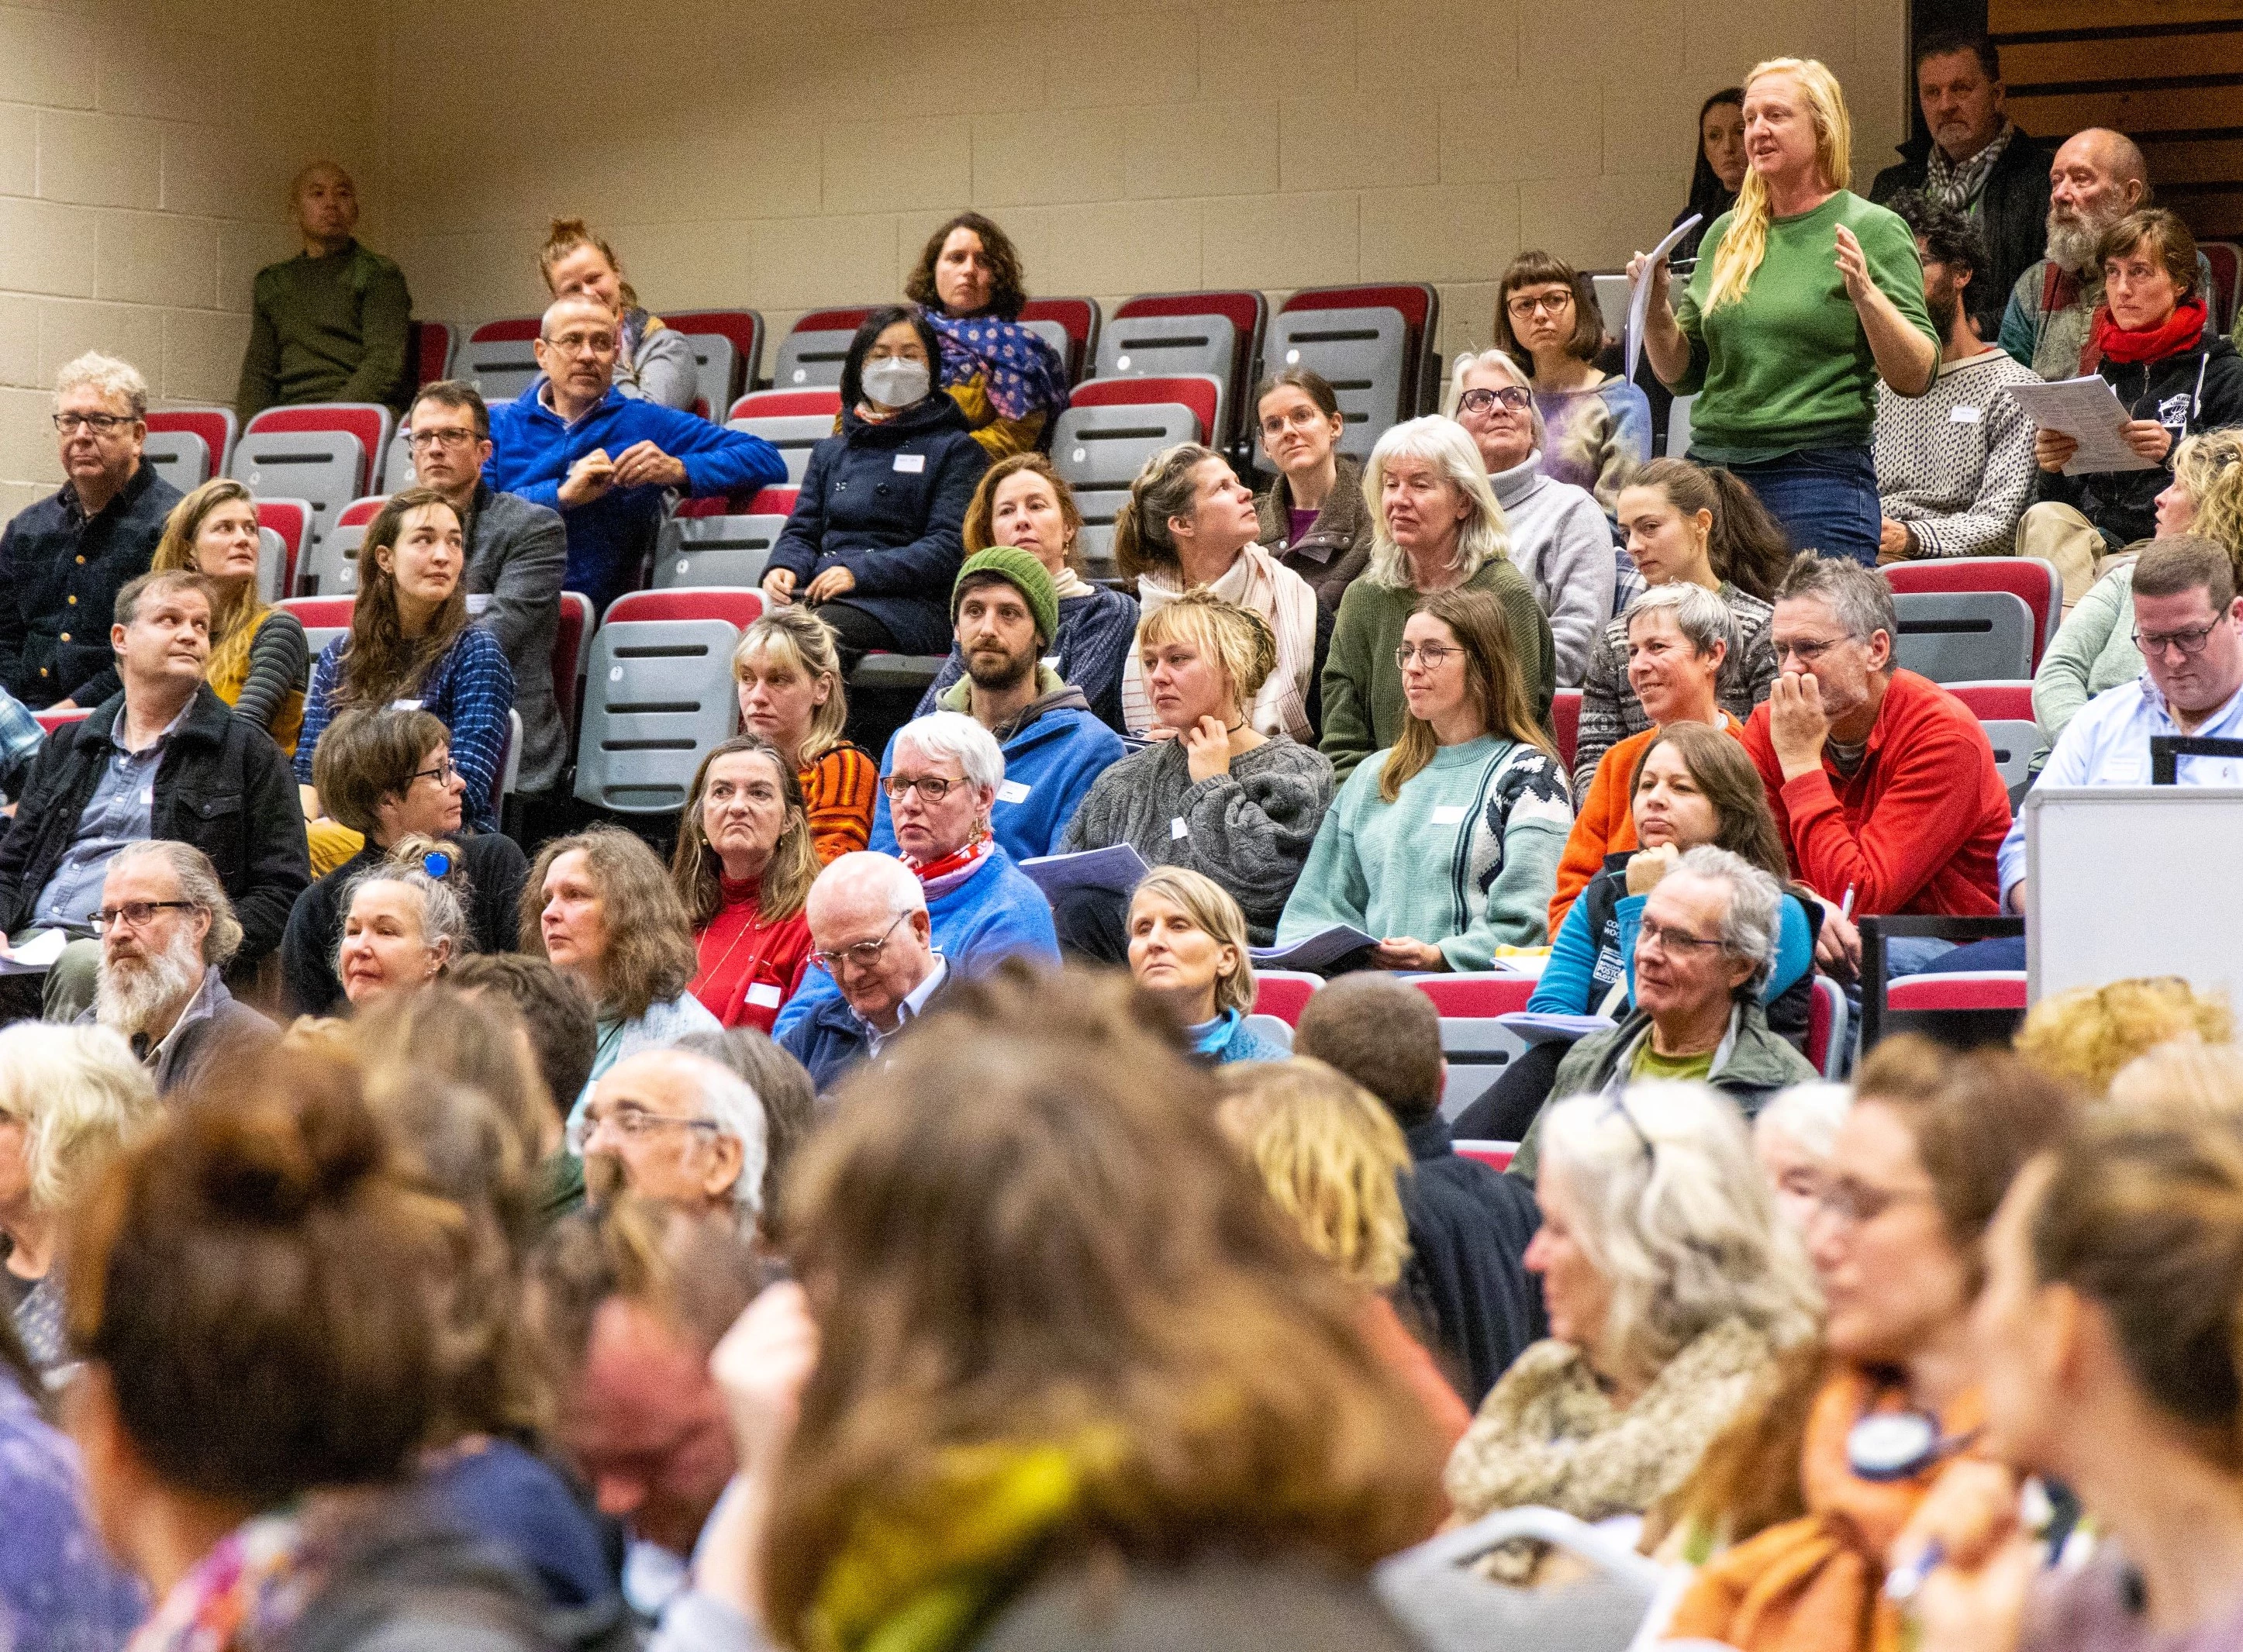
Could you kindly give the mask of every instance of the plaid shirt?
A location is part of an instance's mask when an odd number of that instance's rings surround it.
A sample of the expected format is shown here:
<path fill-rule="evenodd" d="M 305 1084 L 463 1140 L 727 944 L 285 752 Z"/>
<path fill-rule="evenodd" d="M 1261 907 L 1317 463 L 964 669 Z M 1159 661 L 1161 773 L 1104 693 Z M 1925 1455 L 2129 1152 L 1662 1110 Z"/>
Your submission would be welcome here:
<path fill-rule="evenodd" d="M 31 711 L 3 688 L 0 688 L 0 792 L 11 799 L 17 797 L 29 765 L 43 744 L 46 734 Z"/>
<path fill-rule="evenodd" d="M 450 759 L 464 780 L 463 825 L 477 832 L 497 830 L 494 796 L 503 763 L 515 691 L 513 674 L 500 644 L 488 630 L 472 624 L 462 630 L 450 650 L 432 667 L 416 695 L 394 705 L 414 705 L 437 717 L 450 732 Z M 320 738 L 335 715 L 334 696 L 341 678 L 341 655 L 348 633 L 330 641 L 315 664 L 293 765 L 299 783 L 311 785 L 313 758 Z"/>

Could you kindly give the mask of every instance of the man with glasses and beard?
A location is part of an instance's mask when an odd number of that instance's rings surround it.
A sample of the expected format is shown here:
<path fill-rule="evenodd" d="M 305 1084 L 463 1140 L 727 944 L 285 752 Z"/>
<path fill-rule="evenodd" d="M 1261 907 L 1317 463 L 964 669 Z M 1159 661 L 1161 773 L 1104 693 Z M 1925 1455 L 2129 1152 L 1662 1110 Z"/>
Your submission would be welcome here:
<path fill-rule="evenodd" d="M 93 1006 L 76 1019 L 105 1027 L 124 1036 L 153 1075 L 159 1096 L 188 1085 L 219 1050 L 238 1039 L 273 1035 L 274 1028 L 263 1015 L 232 997 L 220 974 L 242 942 L 242 928 L 207 856 L 190 845 L 157 839 L 128 846 L 110 863 L 94 924 L 100 934 L 101 955 Z"/>
<path fill-rule="evenodd" d="M 1980 338 L 1972 315 L 1978 289 L 1990 274 L 1984 237 L 1965 215 L 1913 193 L 1902 193 L 1886 204 L 1911 227 L 1923 260 L 1926 306 L 1942 340 L 1942 356 L 1933 388 L 1924 397 L 1901 398 L 1880 384 L 1873 440 L 1881 502 L 1880 563 L 1924 557 L 2008 555 L 2013 550 L 2016 525 L 2031 496 L 2034 480 L 2033 425 L 2004 388 L 2016 382 L 2038 383 L 2038 376 Z"/>

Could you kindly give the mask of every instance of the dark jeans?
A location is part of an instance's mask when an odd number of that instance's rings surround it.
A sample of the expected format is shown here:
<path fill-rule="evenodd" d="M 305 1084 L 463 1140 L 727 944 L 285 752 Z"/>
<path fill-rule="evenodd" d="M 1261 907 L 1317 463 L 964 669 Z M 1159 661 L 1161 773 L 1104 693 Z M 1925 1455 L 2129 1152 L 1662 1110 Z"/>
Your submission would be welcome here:
<path fill-rule="evenodd" d="M 1746 482 L 1785 529 L 1795 550 L 1812 550 L 1827 557 L 1849 558 L 1872 568 L 1876 564 L 1882 516 L 1876 473 L 1869 447 L 1803 449 L 1769 462 L 1725 467 Z"/>
<path fill-rule="evenodd" d="M 1573 1046 L 1569 1041 L 1553 1040 L 1533 1044 L 1507 1066 L 1495 1083 L 1452 1122 L 1452 1136 L 1461 1141 L 1521 1141 L 1548 1099 L 1559 1065 Z"/>
<path fill-rule="evenodd" d="M 845 678 L 852 672 L 866 653 L 876 651 L 897 651 L 896 637 L 885 623 L 868 611 L 842 598 L 818 605 L 812 611 L 835 632 L 841 673 Z"/>
<path fill-rule="evenodd" d="M 2024 935 L 1997 937 L 1956 947 L 1936 959 L 1919 965 L 1917 973 L 1926 974 L 1991 971 L 2022 971 L 2027 968 L 2027 943 Z"/>

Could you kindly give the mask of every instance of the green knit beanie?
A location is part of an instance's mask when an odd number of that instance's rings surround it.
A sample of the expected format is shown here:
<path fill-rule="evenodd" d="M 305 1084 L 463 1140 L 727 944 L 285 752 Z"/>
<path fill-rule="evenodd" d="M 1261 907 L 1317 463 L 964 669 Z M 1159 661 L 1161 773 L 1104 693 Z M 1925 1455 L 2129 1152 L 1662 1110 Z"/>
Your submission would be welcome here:
<path fill-rule="evenodd" d="M 965 584 L 978 574 L 999 577 L 1016 586 L 1027 601 L 1044 644 L 1047 646 L 1056 638 L 1059 621 L 1057 591 L 1049 574 L 1034 555 L 1014 547 L 992 546 L 966 559 L 954 583 L 949 612 L 954 628 Z"/>

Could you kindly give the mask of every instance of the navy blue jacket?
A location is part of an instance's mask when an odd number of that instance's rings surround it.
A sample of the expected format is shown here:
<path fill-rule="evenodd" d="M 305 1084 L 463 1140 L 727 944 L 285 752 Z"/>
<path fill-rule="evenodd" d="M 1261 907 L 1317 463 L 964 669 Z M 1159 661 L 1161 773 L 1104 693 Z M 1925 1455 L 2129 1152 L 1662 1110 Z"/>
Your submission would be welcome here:
<path fill-rule="evenodd" d="M 166 517 L 183 496 L 144 462 L 118 496 L 90 519 L 83 515 L 71 485 L 22 510 L 0 534 L 0 685 L 35 710 L 72 697 L 79 705 L 94 705 L 121 690 L 109 638 L 118 590 L 149 568 Z"/>
<path fill-rule="evenodd" d="M 783 1031 L 776 1041 L 781 1049 L 795 1057 L 810 1074 L 817 1095 L 826 1096 L 869 1054 L 869 1041 L 863 1021 L 837 991 L 816 1002 L 810 1014 Z M 933 989 L 919 1013 L 923 1015 L 940 1007 L 956 976 L 953 973 Z"/>
<path fill-rule="evenodd" d="M 855 577 L 855 587 L 843 600 L 877 617 L 893 633 L 901 652 L 945 654 L 952 644 L 949 597 L 964 556 L 961 521 L 988 460 L 953 398 L 938 391 L 883 424 L 871 424 L 846 408 L 840 434 L 820 442 L 812 452 L 793 513 L 772 550 L 767 567 L 794 572 L 798 591 L 827 567 L 845 565 Z"/>
<path fill-rule="evenodd" d="M 1539 1222 L 1539 1208 L 1528 1190 L 1486 1164 L 1455 1154 L 1448 1125 L 1437 1115 L 1406 1129 L 1414 1169 L 1400 1183 L 1411 1251 L 1400 1291 L 1431 1325 L 1440 1360 L 1468 1405 L 1476 1409 L 1495 1381 L 1526 1346 L 1549 1334 L 1542 1295 L 1522 1258 Z"/>

